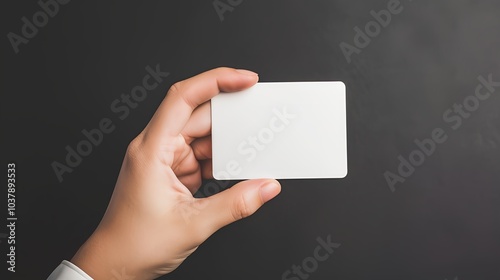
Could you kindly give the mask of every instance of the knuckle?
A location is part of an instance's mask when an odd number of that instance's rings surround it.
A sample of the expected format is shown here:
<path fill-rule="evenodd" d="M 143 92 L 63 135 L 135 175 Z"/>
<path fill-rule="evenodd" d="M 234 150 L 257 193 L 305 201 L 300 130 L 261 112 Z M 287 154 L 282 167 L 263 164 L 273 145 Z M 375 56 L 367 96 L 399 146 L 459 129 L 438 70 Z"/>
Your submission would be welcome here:
<path fill-rule="evenodd" d="M 184 81 L 178 81 L 172 85 L 169 91 L 170 96 L 171 95 L 176 95 L 180 100 L 186 104 L 192 109 L 196 108 L 197 104 L 191 100 L 188 95 L 189 91 L 189 83 L 185 83 Z"/>
<path fill-rule="evenodd" d="M 251 215 L 255 211 L 252 211 L 247 200 L 246 201 L 245 196 L 241 195 L 240 198 L 235 201 L 235 205 L 234 205 L 232 213 L 233 217 L 235 220 L 239 220 L 247 217 Z"/>
<path fill-rule="evenodd" d="M 181 89 L 182 85 L 182 81 L 179 81 L 175 83 L 170 87 L 169 92 L 172 94 L 177 94 L 181 92 L 182 92 Z"/>
<path fill-rule="evenodd" d="M 217 67 L 215 70 L 219 72 L 227 71 L 232 70 L 232 68 L 226 67 Z"/>
<path fill-rule="evenodd" d="M 199 160 L 202 159 L 207 159 L 211 158 L 211 155 L 204 149 L 198 145 L 192 145 L 192 148 L 194 156 Z"/>
<path fill-rule="evenodd" d="M 129 160 L 135 160 L 140 156 L 141 152 L 142 141 L 141 140 L 139 137 L 137 137 L 130 142 L 127 148 L 126 154 L 126 158 Z"/>

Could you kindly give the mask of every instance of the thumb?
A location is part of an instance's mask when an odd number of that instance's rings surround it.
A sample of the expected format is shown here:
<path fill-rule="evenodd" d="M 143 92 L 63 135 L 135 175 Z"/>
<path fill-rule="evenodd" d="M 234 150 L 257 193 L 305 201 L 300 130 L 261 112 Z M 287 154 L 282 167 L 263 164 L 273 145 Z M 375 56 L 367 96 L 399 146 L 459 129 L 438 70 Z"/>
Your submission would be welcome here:
<path fill-rule="evenodd" d="M 199 223 L 212 233 L 225 226 L 236 221 L 249 216 L 256 212 L 262 205 L 279 194 L 281 190 L 281 186 L 278 181 L 271 179 L 256 179 L 241 182 L 222 192 L 207 198 L 203 199 L 204 208 L 202 212 L 199 216 L 200 220 Z"/>

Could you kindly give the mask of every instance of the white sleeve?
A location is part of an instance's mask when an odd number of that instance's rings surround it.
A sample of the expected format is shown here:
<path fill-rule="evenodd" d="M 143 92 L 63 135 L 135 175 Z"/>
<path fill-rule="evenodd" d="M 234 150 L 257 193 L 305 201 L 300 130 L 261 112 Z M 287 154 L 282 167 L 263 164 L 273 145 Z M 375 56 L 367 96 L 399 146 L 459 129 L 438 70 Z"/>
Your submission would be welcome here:
<path fill-rule="evenodd" d="M 51 274 L 47 279 L 48 280 L 94 280 L 82 270 L 75 265 L 68 261 L 64 260 Z"/>

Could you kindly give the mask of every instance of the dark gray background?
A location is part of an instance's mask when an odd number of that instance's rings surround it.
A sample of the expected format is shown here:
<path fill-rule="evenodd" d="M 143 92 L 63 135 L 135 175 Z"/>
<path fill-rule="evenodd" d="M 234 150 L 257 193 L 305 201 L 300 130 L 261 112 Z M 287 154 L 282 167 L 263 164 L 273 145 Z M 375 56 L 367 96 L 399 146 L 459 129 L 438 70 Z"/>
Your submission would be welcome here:
<path fill-rule="evenodd" d="M 30 17 L 40 9 L 35 1 L 7 1 L 2 6 L 1 114 L 2 122 L 1 144 L 3 169 L 10 160 L 16 162 L 18 181 L 17 274 L 6 279 L 44 279 L 64 259 L 69 259 L 95 228 L 104 212 L 113 189 L 127 144 L 142 130 L 169 88 L 174 82 L 218 66 L 245 68 L 259 72 L 261 81 L 293 81 L 342 80 L 348 87 L 348 136 L 349 176 L 340 180 L 282 180 L 283 190 L 280 196 L 251 217 L 221 230 L 205 243 L 167 279 L 281 279 L 283 272 L 312 254 L 318 237 L 330 235 L 340 246 L 327 261 L 321 263 L 309 279 L 431 279 L 500 279 L 500 89 L 454 132 L 442 119 L 443 112 L 474 92 L 478 76 L 492 74 L 495 80 L 500 80 L 499 56 L 500 2 L 493 0 L 401 1 L 404 9 L 349 65 L 338 46 L 343 41 L 352 44 L 355 26 L 363 27 L 371 19 L 370 10 L 384 9 L 389 1 L 245 0 L 221 21 L 210 1 L 72 1 L 68 4 L 15 55 L 7 38 L 7 32 L 20 33 L 22 16 Z M 387 170 L 395 172 L 400 154 L 406 157 L 415 147 L 413 140 L 427 138 L 435 127 L 443 127 L 450 137 L 408 180 L 391 192 L 382 174 Z M 118 127 L 60 184 L 50 165 L 53 160 L 64 161 L 66 144 L 74 147 L 83 137 L 80 130 L 95 128 L 102 117 L 110 117 Z M 141 82 L 146 65 L 157 65 L 172 74 L 121 122 L 110 110 L 111 102 Z M 6 241 L 1 244 L 1 274 L 6 271 Z M 0 202 L 4 214 L 6 198 Z"/>

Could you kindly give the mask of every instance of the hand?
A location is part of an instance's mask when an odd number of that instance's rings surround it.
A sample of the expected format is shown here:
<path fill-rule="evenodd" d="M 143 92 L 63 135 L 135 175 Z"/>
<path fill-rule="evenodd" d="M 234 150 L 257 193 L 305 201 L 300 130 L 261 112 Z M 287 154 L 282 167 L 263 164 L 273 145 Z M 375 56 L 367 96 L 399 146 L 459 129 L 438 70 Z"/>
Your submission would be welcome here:
<path fill-rule="evenodd" d="M 127 150 L 113 194 L 104 217 L 96 230 L 73 257 L 71 261 L 95 279 L 115 279 L 116 274 L 124 273 L 137 279 L 153 279 L 173 271 L 204 241 L 216 231 L 222 227 L 252 214 L 266 202 L 278 195 L 282 188 L 276 180 L 268 179 L 250 180 L 241 182 L 229 189 L 207 198 L 197 199 L 192 196 L 201 185 L 202 178 L 211 178 L 212 169 L 211 160 L 211 136 L 210 99 L 220 92 L 232 92 L 242 90 L 252 86 L 259 80 L 257 74 L 246 70 L 237 70 L 229 68 L 218 68 L 177 83 L 171 87 L 166 97 L 145 129 L 131 142 Z"/>

